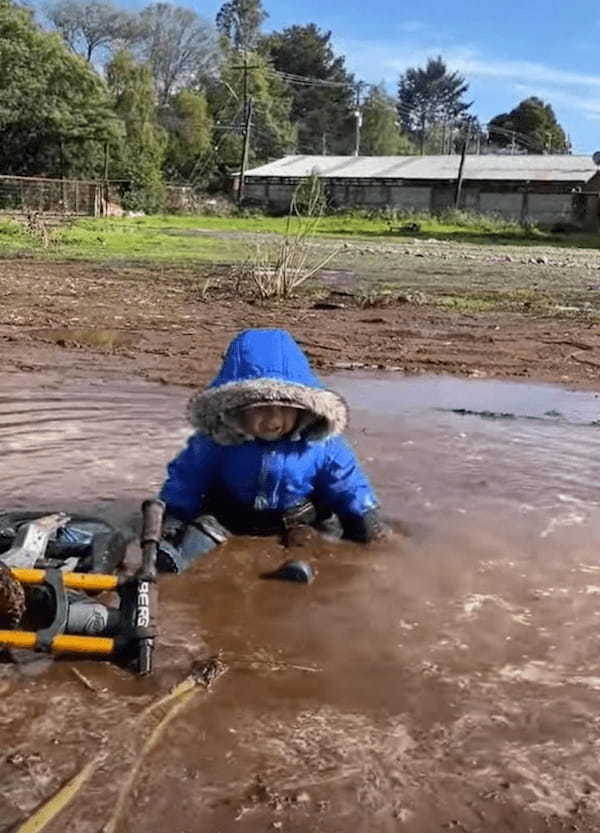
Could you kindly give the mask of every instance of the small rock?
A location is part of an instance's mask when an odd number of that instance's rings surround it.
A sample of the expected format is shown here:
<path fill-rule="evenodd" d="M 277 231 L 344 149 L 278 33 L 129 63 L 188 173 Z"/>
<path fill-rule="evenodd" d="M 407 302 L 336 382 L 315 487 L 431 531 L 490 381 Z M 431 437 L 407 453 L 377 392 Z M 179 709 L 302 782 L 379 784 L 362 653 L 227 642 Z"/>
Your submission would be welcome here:
<path fill-rule="evenodd" d="M 337 369 L 348 370 L 365 367 L 364 363 L 358 362 L 336 362 L 333 366 Z"/>
<path fill-rule="evenodd" d="M 311 800 L 310 794 L 306 791 L 301 791 L 294 796 L 293 801 L 296 803 L 309 803 Z"/>

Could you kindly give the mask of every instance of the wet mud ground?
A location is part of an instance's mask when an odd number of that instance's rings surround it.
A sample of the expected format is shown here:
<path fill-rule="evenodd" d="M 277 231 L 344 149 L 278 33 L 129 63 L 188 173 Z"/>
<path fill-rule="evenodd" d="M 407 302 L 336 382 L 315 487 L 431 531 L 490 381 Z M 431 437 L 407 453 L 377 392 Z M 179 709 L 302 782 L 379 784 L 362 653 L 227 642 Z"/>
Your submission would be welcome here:
<path fill-rule="evenodd" d="M 90 377 L 100 374 L 135 375 L 151 380 L 188 385 L 204 383 L 217 364 L 226 343 L 242 328 L 254 326 L 284 327 L 292 331 L 319 370 L 330 371 L 352 368 L 375 368 L 407 373 L 451 373 L 465 376 L 532 379 L 596 388 L 600 371 L 600 258 L 596 252 L 555 252 L 551 259 L 530 256 L 535 249 L 486 250 L 472 245 L 465 255 L 463 248 L 430 244 L 427 252 L 418 244 L 391 256 L 372 247 L 347 253 L 336 268 L 322 274 L 320 280 L 290 301 L 260 303 L 228 267 L 207 269 L 111 263 L 68 263 L 0 260 L 0 346 L 4 366 L 27 372 L 62 367 L 65 373 Z"/>
<path fill-rule="evenodd" d="M 381 496 L 395 537 L 372 547 L 314 542 L 300 552 L 319 572 L 312 586 L 264 582 L 259 574 L 289 556 L 274 539 L 235 539 L 183 577 L 160 578 L 161 632 L 153 677 L 142 681 L 110 663 L 68 660 L 0 668 L 0 830 L 9 831 L 98 754 L 102 757 L 93 778 L 48 829 L 49 833 L 96 833 L 108 822 L 120 785 L 136 760 L 147 729 L 135 720 L 146 705 L 186 677 L 194 661 L 220 652 L 229 669 L 208 692 L 198 691 L 144 761 L 119 828 L 123 833 L 281 831 L 441 833 L 445 831 L 597 831 L 600 826 L 599 747 L 600 658 L 597 633 L 600 614 L 598 397 L 591 391 L 491 381 L 360 373 L 329 378 L 354 409 L 350 435 Z M 26 372 L 6 369 L 1 373 L 0 418 L 4 505 L 93 510 L 134 530 L 140 501 L 159 486 L 165 463 L 188 435 L 182 415 L 188 391 L 106 371 L 85 377 L 82 366 L 68 378 L 62 369 Z"/>

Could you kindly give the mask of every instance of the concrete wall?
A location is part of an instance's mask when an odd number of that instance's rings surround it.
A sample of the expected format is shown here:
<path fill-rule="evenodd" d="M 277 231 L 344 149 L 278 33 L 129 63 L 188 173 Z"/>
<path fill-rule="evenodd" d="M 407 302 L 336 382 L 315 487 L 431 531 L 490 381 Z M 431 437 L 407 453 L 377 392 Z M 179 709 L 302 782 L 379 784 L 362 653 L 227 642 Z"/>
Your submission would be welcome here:
<path fill-rule="evenodd" d="M 438 185 L 433 187 L 431 197 L 431 211 L 437 214 L 446 211 L 454 206 L 455 191 L 455 187 L 452 183 L 447 185 Z"/>
<path fill-rule="evenodd" d="M 266 201 L 267 186 L 264 182 L 252 179 L 247 179 L 245 182 L 245 194 L 246 198 L 252 201 Z"/>
<path fill-rule="evenodd" d="M 527 214 L 528 218 L 536 222 L 547 223 L 551 223 L 561 219 L 566 220 L 570 220 L 572 213 L 572 194 L 536 194 L 530 193 L 528 197 L 528 207 Z"/>
<path fill-rule="evenodd" d="M 349 188 L 349 201 L 350 205 L 362 206 L 376 208 L 385 207 L 387 199 L 387 187 L 379 185 L 370 185 L 354 185 Z"/>
<path fill-rule="evenodd" d="M 475 187 L 463 187 L 461 194 L 460 209 L 477 213 L 480 211 L 480 195 L 479 188 Z"/>
<path fill-rule="evenodd" d="M 389 200 L 388 204 L 392 209 L 401 210 L 430 211 L 431 187 L 393 186 L 389 187 Z"/>
<path fill-rule="evenodd" d="M 367 182 L 360 184 L 339 181 L 326 184 L 330 198 L 338 209 L 355 206 L 376 210 L 388 207 L 398 210 L 431 211 L 439 212 L 454 206 L 454 183 L 430 186 L 398 185 L 391 183 Z M 507 219 L 520 220 L 525 219 L 546 224 L 572 218 L 573 199 L 571 193 L 524 193 L 520 191 L 490 191 L 490 184 L 485 191 L 476 183 L 465 183 L 461 197 L 461 208 L 469 211 L 499 215 Z M 288 208 L 296 185 L 280 183 L 268 183 L 259 179 L 249 178 L 246 183 L 246 196 L 248 200 L 264 204 L 274 210 L 285 212 Z"/>
<path fill-rule="evenodd" d="M 505 193 L 481 192 L 479 200 L 480 210 L 481 213 L 497 214 L 507 219 L 514 219 L 519 220 L 521 216 L 523 195 L 520 193 Z"/>

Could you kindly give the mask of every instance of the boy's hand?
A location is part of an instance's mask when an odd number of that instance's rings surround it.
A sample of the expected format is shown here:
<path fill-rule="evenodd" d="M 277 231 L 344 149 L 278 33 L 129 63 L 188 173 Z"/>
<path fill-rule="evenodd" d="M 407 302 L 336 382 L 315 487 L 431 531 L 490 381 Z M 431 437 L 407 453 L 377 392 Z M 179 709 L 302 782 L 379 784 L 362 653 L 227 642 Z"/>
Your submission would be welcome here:
<path fill-rule="evenodd" d="M 163 521 L 162 534 L 162 538 L 174 543 L 177 540 L 185 525 L 184 522 L 173 516 L 167 515 Z"/>

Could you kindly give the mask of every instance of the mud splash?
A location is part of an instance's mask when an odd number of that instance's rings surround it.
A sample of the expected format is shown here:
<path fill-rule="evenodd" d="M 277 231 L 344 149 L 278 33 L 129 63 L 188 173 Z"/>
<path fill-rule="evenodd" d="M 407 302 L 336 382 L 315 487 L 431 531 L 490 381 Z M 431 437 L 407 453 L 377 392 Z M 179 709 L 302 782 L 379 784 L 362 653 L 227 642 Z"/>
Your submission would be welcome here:
<path fill-rule="evenodd" d="M 220 649 L 231 670 L 208 695 L 196 698 L 146 762 L 125 822 L 128 833 L 169 830 L 376 831 L 596 831 L 600 822 L 600 785 L 597 774 L 599 661 L 597 650 L 600 584 L 598 484 L 600 449 L 597 397 L 592 393 L 474 380 L 352 376 L 329 380 L 353 405 L 352 437 L 377 486 L 392 523 L 403 523 L 411 535 L 371 548 L 320 543 L 302 552 L 319 570 L 311 587 L 262 582 L 258 575 L 287 556 L 275 540 L 238 539 L 185 576 L 161 579 L 161 635 L 156 674 L 143 682 L 106 663 L 77 662 L 94 691 L 82 685 L 70 661 L 55 662 L 37 676 L 0 667 L 0 736 L 2 740 L 0 830 L 8 830 L 100 750 L 107 756 L 96 777 L 48 831 L 97 832 L 135 755 L 133 719 L 150 699 L 185 677 L 194 660 Z M 4 466 L 3 505 L 90 509 L 134 527 L 139 501 L 160 484 L 164 465 L 188 434 L 181 415 L 189 392 L 135 381 L 71 383 L 49 376 L 4 375 L 0 403 L 0 441 Z M 512 420 L 481 419 L 484 410 L 515 414 Z M 530 419 L 550 412 L 561 419 Z"/>

